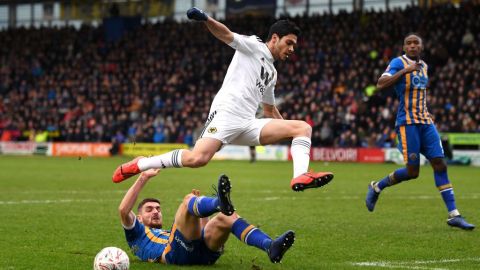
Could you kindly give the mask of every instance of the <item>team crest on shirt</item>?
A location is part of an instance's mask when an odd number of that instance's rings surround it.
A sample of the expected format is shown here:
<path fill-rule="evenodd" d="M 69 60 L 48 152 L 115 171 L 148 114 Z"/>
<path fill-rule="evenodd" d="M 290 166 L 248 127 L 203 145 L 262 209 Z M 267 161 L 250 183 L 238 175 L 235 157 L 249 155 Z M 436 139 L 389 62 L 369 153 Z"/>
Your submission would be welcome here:
<path fill-rule="evenodd" d="M 217 128 L 215 127 L 210 127 L 207 132 L 213 134 L 215 134 L 217 132 Z"/>
<path fill-rule="evenodd" d="M 418 157 L 416 153 L 412 153 L 409 155 L 409 159 L 413 161 L 417 160 Z"/>

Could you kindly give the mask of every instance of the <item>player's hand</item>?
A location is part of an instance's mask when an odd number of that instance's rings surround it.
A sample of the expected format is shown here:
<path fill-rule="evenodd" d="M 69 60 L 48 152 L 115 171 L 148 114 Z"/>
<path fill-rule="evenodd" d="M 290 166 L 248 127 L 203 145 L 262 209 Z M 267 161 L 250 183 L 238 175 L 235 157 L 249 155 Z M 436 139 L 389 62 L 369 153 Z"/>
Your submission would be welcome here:
<path fill-rule="evenodd" d="M 157 175 L 160 171 L 160 169 L 149 169 L 149 170 L 142 172 L 142 177 L 146 177 L 144 178 L 149 179 Z"/>
<path fill-rule="evenodd" d="M 202 10 L 195 7 L 191 7 L 187 12 L 187 16 L 190 20 L 191 19 L 198 21 L 207 21 L 208 19 L 208 15 L 203 11 Z"/>
<path fill-rule="evenodd" d="M 420 70 L 422 66 L 422 64 L 418 62 L 413 63 L 415 64 L 408 65 L 405 69 L 405 74 L 412 73 L 410 72 L 416 71 L 420 71 Z"/>

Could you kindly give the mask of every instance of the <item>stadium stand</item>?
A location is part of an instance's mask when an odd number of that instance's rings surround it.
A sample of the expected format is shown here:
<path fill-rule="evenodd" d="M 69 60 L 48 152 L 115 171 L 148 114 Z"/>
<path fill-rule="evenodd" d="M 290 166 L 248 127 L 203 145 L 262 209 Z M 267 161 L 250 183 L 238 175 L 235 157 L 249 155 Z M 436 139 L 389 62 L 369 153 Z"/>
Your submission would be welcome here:
<path fill-rule="evenodd" d="M 2 141 L 53 141 L 178 142 L 192 145 L 207 116 L 210 104 L 221 84 L 234 50 L 216 40 L 199 24 L 168 21 L 143 25 L 136 31 L 129 33 L 116 43 L 105 42 L 103 29 L 84 26 L 79 29 L 72 28 L 8 29 L 0 32 L 0 132 Z M 376 92 L 374 85 L 391 58 L 401 53 L 401 41 L 406 33 L 416 31 L 424 38 L 426 50 L 423 58 L 430 66 L 429 109 L 440 132 L 480 132 L 480 10 L 480 6 L 467 4 L 458 8 L 449 5 L 427 9 L 412 8 L 383 12 L 344 13 L 291 18 L 302 28 L 297 54 L 285 63 L 278 63 L 278 83 L 276 91 L 282 101 L 279 107 L 285 118 L 305 120 L 313 126 L 313 145 L 344 147 L 388 147 L 395 143 L 394 124 L 397 105 L 393 91 Z M 236 32 L 244 34 L 256 34 L 265 39 L 272 18 L 251 18 L 226 21 L 227 25 Z"/>

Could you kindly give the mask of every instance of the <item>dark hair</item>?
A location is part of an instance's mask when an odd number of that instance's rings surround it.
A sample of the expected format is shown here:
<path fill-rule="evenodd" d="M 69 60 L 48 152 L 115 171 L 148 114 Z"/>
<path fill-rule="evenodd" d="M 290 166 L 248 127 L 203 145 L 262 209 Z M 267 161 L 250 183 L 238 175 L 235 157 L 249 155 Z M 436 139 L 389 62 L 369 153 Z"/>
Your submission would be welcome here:
<path fill-rule="evenodd" d="M 418 33 L 414 32 L 410 32 L 406 35 L 405 36 L 403 42 L 403 44 L 405 44 L 405 40 L 407 39 L 407 37 L 414 35 L 412 36 L 417 36 L 420 40 L 423 45 L 423 39 Z"/>
<path fill-rule="evenodd" d="M 147 198 L 143 199 L 138 205 L 137 210 L 139 213 L 144 204 L 146 204 L 148 202 L 155 202 L 159 204 L 160 204 L 160 201 L 158 199 L 152 198 Z"/>
<path fill-rule="evenodd" d="M 282 19 L 284 20 L 279 20 L 273 24 L 270 28 L 269 33 L 267 38 L 267 42 L 271 40 L 273 34 L 277 34 L 280 38 L 289 34 L 293 34 L 297 36 L 297 37 L 300 35 L 301 31 L 299 27 L 292 22 L 288 20 Z"/>

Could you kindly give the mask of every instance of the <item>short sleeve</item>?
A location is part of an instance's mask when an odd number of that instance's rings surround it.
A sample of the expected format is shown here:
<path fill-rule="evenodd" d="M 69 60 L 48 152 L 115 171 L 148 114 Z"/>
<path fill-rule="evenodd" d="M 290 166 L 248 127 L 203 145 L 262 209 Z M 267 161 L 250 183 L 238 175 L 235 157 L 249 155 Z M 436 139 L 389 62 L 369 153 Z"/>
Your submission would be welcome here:
<path fill-rule="evenodd" d="M 134 224 L 129 228 L 124 227 L 125 235 L 128 243 L 135 241 L 135 239 L 136 239 L 142 235 L 142 232 L 144 232 L 144 225 L 138 221 L 136 217 L 135 216 Z"/>
<path fill-rule="evenodd" d="M 396 58 L 392 60 L 382 75 L 382 76 L 386 75 L 387 76 L 391 76 L 393 75 L 404 68 L 403 62 L 398 58 Z"/>
<path fill-rule="evenodd" d="M 246 36 L 235 33 L 234 34 L 234 40 L 229 44 L 228 45 L 234 49 L 242 52 L 252 54 L 260 50 L 261 46 L 265 45 L 264 44 L 261 39 L 254 35 L 250 36 Z"/>

